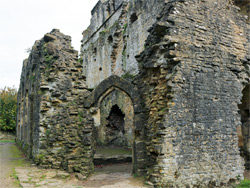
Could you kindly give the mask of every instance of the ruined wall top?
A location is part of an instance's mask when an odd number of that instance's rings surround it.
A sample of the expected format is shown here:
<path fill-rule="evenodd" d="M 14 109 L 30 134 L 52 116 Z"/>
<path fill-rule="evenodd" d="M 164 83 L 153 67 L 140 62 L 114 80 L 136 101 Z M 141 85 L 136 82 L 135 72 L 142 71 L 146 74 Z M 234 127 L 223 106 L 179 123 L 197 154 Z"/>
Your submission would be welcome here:
<path fill-rule="evenodd" d="M 88 29 L 83 32 L 83 43 L 85 43 L 88 38 L 92 36 L 95 32 L 97 32 L 102 25 L 120 8 L 123 2 L 126 2 L 130 0 L 99 0 L 93 9 L 92 8 L 91 15 L 92 15 L 91 22 L 88 28 Z"/>
<path fill-rule="evenodd" d="M 133 0 L 108 0 L 106 1 L 99 1 L 92 11 L 92 17 L 90 26 L 83 33 L 83 37 L 81 49 L 81 56 L 83 60 L 83 73 L 87 80 L 87 86 L 90 88 L 94 88 L 105 79 L 112 75 L 116 75 L 121 77 L 130 79 L 139 73 L 138 64 L 135 58 L 135 56 L 141 53 L 144 49 L 144 45 L 149 33 L 148 32 L 149 28 L 155 23 L 159 14 L 164 6 L 165 0 L 153 0 L 149 1 Z"/>
<path fill-rule="evenodd" d="M 234 4 L 238 6 L 239 8 L 240 6 L 240 13 L 246 16 L 248 16 L 248 21 L 247 19 L 248 23 L 250 21 L 249 16 L 250 18 L 250 0 L 234 0 Z"/>

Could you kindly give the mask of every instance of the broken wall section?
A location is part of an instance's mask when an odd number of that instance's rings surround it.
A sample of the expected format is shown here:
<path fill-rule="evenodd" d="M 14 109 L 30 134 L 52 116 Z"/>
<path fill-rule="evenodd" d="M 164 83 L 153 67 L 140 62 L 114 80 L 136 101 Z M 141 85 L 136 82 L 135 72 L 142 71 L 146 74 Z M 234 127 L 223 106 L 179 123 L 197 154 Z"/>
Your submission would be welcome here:
<path fill-rule="evenodd" d="M 247 16 L 247 20 L 249 24 L 250 20 L 250 0 L 234 0 L 233 3 L 240 8 L 240 13 L 243 15 Z"/>
<path fill-rule="evenodd" d="M 164 0 L 144 1 L 137 0 L 125 1 L 112 0 L 101 3 L 100 0 L 94 9 L 93 8 L 91 23 L 87 30 L 83 31 L 83 37 L 81 51 L 81 57 L 83 60 L 84 74 L 87 79 L 87 86 L 90 88 L 94 88 L 102 81 L 112 75 L 117 75 L 129 81 L 133 79 L 136 74 L 138 74 L 138 65 L 135 56 L 144 50 L 144 44 L 149 32 L 147 31 L 156 20 L 159 13 L 163 6 Z M 106 14 L 107 7 L 114 7 L 110 14 Z"/>
<path fill-rule="evenodd" d="M 27 147 L 31 158 L 38 164 L 47 168 L 60 168 L 72 172 L 77 172 L 83 179 L 93 168 L 91 158 L 92 154 L 91 147 L 91 140 L 92 128 L 88 126 L 86 122 L 91 122 L 92 120 L 87 114 L 86 110 L 82 109 L 81 103 L 83 102 L 85 96 L 90 92 L 86 90 L 85 79 L 82 74 L 82 67 L 81 63 L 78 59 L 78 52 L 73 49 L 71 45 L 71 38 L 61 33 L 56 29 L 45 35 L 43 39 L 37 41 L 33 47 L 28 60 L 24 64 L 18 99 L 18 125 L 17 134 L 19 140 L 25 151 Z"/>
<path fill-rule="evenodd" d="M 17 139 L 22 146 L 23 150 L 27 153 L 29 157 L 38 153 L 39 141 L 39 127 L 40 115 L 39 117 L 40 109 L 40 102 L 41 98 L 39 90 L 40 86 L 39 80 L 40 78 L 40 71 L 37 65 L 32 59 L 36 59 L 38 57 L 38 53 L 33 53 L 28 59 L 24 60 L 23 65 L 22 72 L 21 76 L 17 102 L 18 102 L 17 111 L 17 127 L 16 129 Z M 38 43 L 36 42 L 35 46 Z"/>

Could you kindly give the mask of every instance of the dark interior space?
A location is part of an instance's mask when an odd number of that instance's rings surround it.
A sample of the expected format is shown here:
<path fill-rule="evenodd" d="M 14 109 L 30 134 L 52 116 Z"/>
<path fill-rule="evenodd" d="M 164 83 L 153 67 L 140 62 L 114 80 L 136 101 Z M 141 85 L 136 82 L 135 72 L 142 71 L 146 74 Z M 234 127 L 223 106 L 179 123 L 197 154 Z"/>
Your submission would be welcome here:
<path fill-rule="evenodd" d="M 108 123 L 106 126 L 106 131 L 105 129 L 106 136 L 105 146 L 118 147 L 125 147 L 126 145 L 125 136 L 124 119 L 125 115 L 123 113 L 116 104 L 111 109 L 109 116 L 107 118 Z"/>
<path fill-rule="evenodd" d="M 125 135 L 125 120 L 124 122 L 125 115 L 118 106 L 119 105 L 113 105 L 111 109 L 109 115 L 106 119 L 107 119 L 107 124 L 105 127 L 105 141 L 103 146 L 97 146 L 95 155 L 94 160 L 94 164 L 97 165 L 106 165 L 110 164 L 127 163 L 131 163 L 132 161 L 132 150 L 127 148 L 127 145 Z"/>
<path fill-rule="evenodd" d="M 239 137 L 239 144 L 241 155 L 245 160 L 245 167 L 248 171 L 250 168 L 250 85 L 247 85 L 244 89 L 242 93 L 243 93 L 241 104 L 239 104 L 239 106 L 241 118 L 242 125 L 241 126 L 241 134 Z"/>

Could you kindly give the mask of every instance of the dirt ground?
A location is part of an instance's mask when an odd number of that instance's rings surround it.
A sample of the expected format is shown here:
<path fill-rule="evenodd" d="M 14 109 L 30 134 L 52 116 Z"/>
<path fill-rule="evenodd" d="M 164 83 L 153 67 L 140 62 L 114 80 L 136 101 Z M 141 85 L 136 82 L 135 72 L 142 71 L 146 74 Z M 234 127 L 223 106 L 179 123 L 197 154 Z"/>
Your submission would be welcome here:
<path fill-rule="evenodd" d="M 0 142 L 0 188 L 15 188 L 19 187 L 28 188 L 33 188 L 37 187 L 42 188 L 145 188 L 150 187 L 144 184 L 142 179 L 135 178 L 131 175 L 132 169 L 132 164 L 118 164 L 114 165 L 100 166 L 96 167 L 94 174 L 85 181 L 80 181 L 74 177 L 74 176 L 62 171 L 56 170 L 41 169 L 33 165 L 29 162 L 25 160 L 25 158 L 20 151 L 19 151 L 14 143 L 6 142 Z M 246 171 L 244 175 L 246 179 L 250 179 L 250 171 Z M 16 178 L 20 180 L 14 179 Z"/>
<path fill-rule="evenodd" d="M 250 170 L 246 170 L 244 174 L 245 179 L 246 179 L 250 180 Z"/>
<path fill-rule="evenodd" d="M 137 179 L 136 179 L 131 176 L 132 168 L 132 164 L 115 164 L 117 165 L 100 166 L 96 168 L 95 169 L 95 174 L 93 175 L 86 181 L 81 184 L 84 187 L 91 187 L 114 188 L 132 188 L 139 187 L 137 188 L 147 187 L 142 183 L 144 182 Z"/>
<path fill-rule="evenodd" d="M 17 149 L 15 144 L 14 143 L 10 143 L 0 142 L 0 187 L 3 188 L 10 188 L 19 187 L 17 186 L 19 185 L 15 184 L 15 180 L 12 176 L 14 175 L 14 168 L 21 165 L 26 166 L 27 162 L 26 164 L 25 159 Z"/>
<path fill-rule="evenodd" d="M 34 166 L 30 167 L 24 167 L 16 168 L 17 176 L 20 182 L 20 185 L 25 188 L 35 187 L 44 188 L 146 188 L 141 179 L 136 179 L 132 177 L 130 172 L 126 171 L 131 169 L 130 164 L 121 164 L 119 165 L 113 165 L 108 167 L 104 167 L 99 171 L 97 170 L 95 174 L 94 174 L 85 181 L 80 181 L 76 178 L 75 178 L 73 174 L 71 175 L 66 172 L 58 170 L 48 169 L 40 169 Z M 116 172 L 118 168 L 122 170 L 120 172 Z"/>
<path fill-rule="evenodd" d="M 27 161 L 20 151 L 19 151 L 14 143 L 4 142 L 0 142 L 0 188 L 15 188 L 19 187 L 28 188 L 33 188 L 37 187 L 42 188 L 126 188 L 146 188 L 142 180 L 134 178 L 131 174 L 132 170 L 132 164 L 122 164 L 103 166 L 98 166 L 95 173 L 86 181 L 80 181 L 73 176 L 65 172 L 59 170 L 45 169 L 41 169 L 33 165 L 28 161 Z"/>
<path fill-rule="evenodd" d="M 12 133 L 4 132 L 0 131 L 0 140 L 15 140 L 15 135 Z"/>

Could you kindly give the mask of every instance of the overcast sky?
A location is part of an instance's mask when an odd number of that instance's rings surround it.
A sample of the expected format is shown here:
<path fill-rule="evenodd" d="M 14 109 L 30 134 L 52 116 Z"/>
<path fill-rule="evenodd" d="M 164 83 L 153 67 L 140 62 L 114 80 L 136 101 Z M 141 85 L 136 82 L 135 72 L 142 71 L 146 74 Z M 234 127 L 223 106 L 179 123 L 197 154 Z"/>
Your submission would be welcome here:
<path fill-rule="evenodd" d="M 0 0 L 0 74 L 0 88 L 7 86 L 18 88 L 21 72 L 23 60 L 28 57 L 27 49 L 32 47 L 35 41 L 41 39 L 44 35 L 44 34 L 49 32 L 54 28 L 60 29 L 61 32 L 72 37 L 72 43 L 74 48 L 79 51 L 80 49 L 80 42 L 82 38 L 82 31 L 86 29 L 90 23 L 91 11 L 94 6 L 99 0 Z"/>

